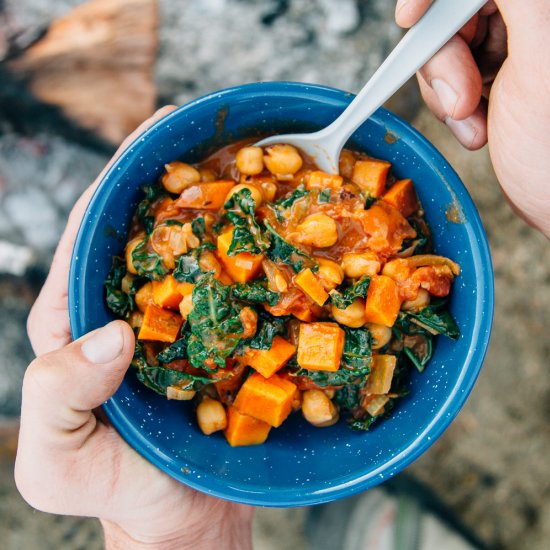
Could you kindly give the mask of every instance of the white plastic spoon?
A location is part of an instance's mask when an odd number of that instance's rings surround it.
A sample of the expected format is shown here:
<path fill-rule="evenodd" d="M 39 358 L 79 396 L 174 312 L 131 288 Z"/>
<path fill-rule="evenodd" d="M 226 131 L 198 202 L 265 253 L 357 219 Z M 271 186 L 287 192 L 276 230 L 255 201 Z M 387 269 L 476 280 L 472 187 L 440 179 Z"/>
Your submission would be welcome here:
<path fill-rule="evenodd" d="M 265 146 L 281 143 L 294 145 L 315 159 L 319 169 L 337 175 L 340 153 L 344 145 L 356 129 L 366 120 L 410 78 L 421 67 L 442 48 L 481 7 L 486 4 L 487 0 L 435 0 L 423 17 L 407 33 L 347 108 L 333 123 L 321 130 L 313 133 L 277 135 L 262 140 L 255 145 Z"/>

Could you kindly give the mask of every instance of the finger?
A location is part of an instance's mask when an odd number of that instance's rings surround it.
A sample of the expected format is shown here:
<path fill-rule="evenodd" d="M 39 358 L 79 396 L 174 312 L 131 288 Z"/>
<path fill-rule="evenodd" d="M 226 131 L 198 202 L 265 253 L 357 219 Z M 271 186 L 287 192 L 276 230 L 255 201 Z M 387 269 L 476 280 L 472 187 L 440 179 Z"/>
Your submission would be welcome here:
<path fill-rule="evenodd" d="M 68 329 L 68 321 L 63 322 L 68 308 L 68 274 L 76 235 L 86 208 L 99 183 L 112 165 L 135 139 L 153 124 L 174 110 L 177 106 L 169 105 L 160 109 L 151 117 L 145 121 L 131 134 L 125 139 L 111 160 L 91 186 L 86 189 L 73 208 L 69 216 L 67 225 L 56 250 L 48 277 L 30 313 L 27 324 L 27 328 L 32 347 L 38 356 L 66 345 L 70 340 L 70 335 Z"/>
<path fill-rule="evenodd" d="M 409 28 L 415 24 L 423 15 L 432 3 L 433 0 L 398 0 L 396 7 L 395 17 L 398 25 L 404 28 Z"/>
<path fill-rule="evenodd" d="M 469 48 L 462 38 L 455 36 L 419 71 L 426 83 L 434 90 L 447 116 L 457 120 L 465 119 L 473 113 L 480 101 L 482 89 L 482 82 L 480 73 Z"/>
<path fill-rule="evenodd" d="M 60 440 L 74 447 L 81 445 L 94 429 L 96 421 L 92 411 L 113 395 L 119 386 L 130 363 L 134 349 L 134 335 L 128 324 L 122 321 L 115 321 L 58 350 L 35 359 L 28 368 L 24 378 L 22 398 L 22 418 L 21 425 L 22 437 L 28 432 L 35 432 L 34 438 L 43 433 L 50 439 L 54 433 Z"/>
<path fill-rule="evenodd" d="M 436 93 L 423 79 L 420 74 L 418 76 L 420 89 L 423 98 L 429 108 L 440 121 L 444 122 L 462 145 L 469 150 L 476 150 L 484 146 L 487 141 L 487 130 L 486 111 L 482 105 L 478 105 L 470 117 L 460 121 L 454 120 L 447 116 L 445 109 L 442 106 Z"/>

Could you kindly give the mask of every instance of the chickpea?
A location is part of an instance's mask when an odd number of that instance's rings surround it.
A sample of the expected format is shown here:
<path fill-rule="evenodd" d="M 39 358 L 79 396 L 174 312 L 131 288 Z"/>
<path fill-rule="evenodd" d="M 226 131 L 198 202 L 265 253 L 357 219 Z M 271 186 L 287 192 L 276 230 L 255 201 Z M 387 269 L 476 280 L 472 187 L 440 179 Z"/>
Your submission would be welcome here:
<path fill-rule="evenodd" d="M 252 337 L 256 334 L 258 317 L 257 313 L 249 307 L 244 307 L 241 311 L 239 315 L 243 328 L 243 332 L 242 337 L 244 339 Z"/>
<path fill-rule="evenodd" d="M 133 282 L 135 278 L 133 274 L 128 273 L 122 278 L 121 283 L 121 290 L 126 293 L 129 294 L 132 288 Z"/>
<path fill-rule="evenodd" d="M 336 243 L 338 239 L 338 229 L 335 221 L 328 215 L 321 213 L 318 213 L 307 216 L 305 219 L 297 228 L 296 240 L 303 244 L 308 244 L 318 248 L 330 247 Z"/>
<path fill-rule="evenodd" d="M 263 151 L 260 147 L 248 146 L 249 147 L 244 147 L 237 152 L 235 159 L 237 168 L 242 174 L 251 175 L 258 175 L 264 170 Z"/>
<path fill-rule="evenodd" d="M 192 294 L 187 294 L 189 295 L 184 296 L 179 305 L 179 308 L 181 316 L 186 320 L 193 309 Z"/>
<path fill-rule="evenodd" d="M 196 390 L 186 390 L 174 385 L 167 387 L 166 397 L 170 400 L 170 399 L 175 400 L 186 401 L 190 400 L 194 398 L 196 394 Z"/>
<path fill-rule="evenodd" d="M 323 258 L 316 258 L 319 268 L 317 276 L 326 291 L 332 290 L 342 283 L 344 276 L 344 272 L 341 266 L 334 261 Z"/>
<path fill-rule="evenodd" d="M 417 297 L 413 300 L 408 300 L 403 302 L 401 308 L 406 311 L 417 311 L 430 304 L 430 295 L 428 291 L 421 288 L 418 292 Z"/>
<path fill-rule="evenodd" d="M 372 349 L 379 349 L 383 347 L 388 344 L 392 336 L 392 332 L 391 328 L 380 324 L 374 323 L 368 323 L 364 326 L 368 329 L 372 336 L 373 340 Z"/>
<path fill-rule="evenodd" d="M 200 428 L 205 435 L 209 435 L 217 431 L 224 430 L 227 426 L 227 417 L 225 409 L 221 403 L 209 397 L 205 397 L 199 405 L 196 412 L 197 416 L 197 420 Z"/>
<path fill-rule="evenodd" d="M 256 186 L 249 184 L 238 184 L 233 187 L 228 193 L 225 199 L 225 203 L 235 194 L 239 192 L 244 189 L 248 189 L 255 203 L 256 207 L 260 206 L 263 201 L 263 197 L 262 193 Z"/>
<path fill-rule="evenodd" d="M 351 179 L 353 172 L 353 167 L 356 161 L 354 154 L 348 150 L 342 150 L 339 161 L 339 171 L 340 175 L 347 179 Z"/>
<path fill-rule="evenodd" d="M 303 161 L 301 156 L 297 149 L 291 145 L 281 144 L 277 144 L 267 148 L 264 157 L 264 162 L 268 170 L 278 178 L 292 176 L 302 167 Z"/>
<path fill-rule="evenodd" d="M 305 419 L 313 425 L 317 427 L 327 427 L 336 423 L 340 417 L 337 409 L 327 395 L 322 390 L 306 390 L 302 396 L 302 413 Z"/>
<path fill-rule="evenodd" d="M 154 304 L 153 295 L 153 286 L 152 282 L 146 282 L 136 293 L 135 298 L 135 302 L 138 308 L 141 312 L 145 312 L 146 307 L 150 304 Z"/>
<path fill-rule="evenodd" d="M 203 182 L 210 182 L 215 181 L 218 179 L 216 174 L 212 169 L 206 168 L 200 168 L 199 171 L 200 177 L 200 181 Z"/>
<path fill-rule="evenodd" d="M 364 325 L 366 322 L 365 301 L 361 298 L 357 298 L 345 309 L 340 309 L 333 305 L 331 307 L 331 312 L 334 319 L 341 324 L 353 328 L 358 328 Z"/>
<path fill-rule="evenodd" d="M 162 183 L 166 190 L 171 193 L 178 194 L 191 185 L 201 181 L 201 175 L 198 170 L 188 164 L 176 161 L 165 165 L 166 171 L 162 178 Z"/>
<path fill-rule="evenodd" d="M 137 271 L 134 266 L 133 261 L 132 255 L 137 246 L 143 242 L 144 236 L 140 236 L 133 239 L 127 243 L 125 251 L 125 256 L 127 268 L 127 271 L 132 274 L 137 274 Z"/>
<path fill-rule="evenodd" d="M 346 277 L 353 278 L 359 278 L 365 275 L 374 276 L 380 271 L 381 265 L 376 254 L 372 252 L 368 251 L 361 253 L 346 253 L 343 257 L 342 264 Z"/>
<path fill-rule="evenodd" d="M 265 200 L 269 202 L 273 202 L 277 193 L 278 188 L 276 183 L 273 181 L 266 181 L 268 180 L 260 182 L 260 187 Z"/>

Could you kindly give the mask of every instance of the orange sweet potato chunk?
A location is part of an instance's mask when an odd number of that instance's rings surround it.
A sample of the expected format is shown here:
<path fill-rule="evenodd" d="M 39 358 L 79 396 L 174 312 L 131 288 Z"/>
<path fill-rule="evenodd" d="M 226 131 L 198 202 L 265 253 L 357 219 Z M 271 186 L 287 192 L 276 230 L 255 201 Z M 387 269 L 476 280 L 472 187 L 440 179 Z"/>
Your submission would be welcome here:
<path fill-rule="evenodd" d="M 296 275 L 294 279 L 295 284 L 315 302 L 320 306 L 323 306 L 330 296 L 327 293 L 321 283 L 313 273 L 309 267 Z"/>
<path fill-rule="evenodd" d="M 196 184 L 184 189 L 180 196 L 174 203 L 175 206 L 182 208 L 213 210 L 218 210 L 224 205 L 225 199 L 229 191 L 236 183 L 231 180 L 218 180 L 220 181 L 207 182 Z"/>
<path fill-rule="evenodd" d="M 217 241 L 217 248 L 218 256 L 229 275 L 234 281 L 244 283 L 249 281 L 255 277 L 261 269 L 261 265 L 264 258 L 264 255 L 255 255 L 244 252 L 239 253 L 233 256 L 228 256 L 228 252 L 232 241 L 233 230 L 232 228 L 227 231 L 219 235 Z"/>
<path fill-rule="evenodd" d="M 247 365 L 253 368 L 259 373 L 266 378 L 270 378 L 274 374 L 283 367 L 296 351 L 295 346 L 280 336 L 274 336 L 271 348 L 267 350 L 258 350 L 250 349 L 244 354 L 243 359 Z"/>
<path fill-rule="evenodd" d="M 242 413 L 267 423 L 273 427 L 278 427 L 287 418 L 291 411 L 292 404 L 297 388 L 295 384 L 275 374 L 267 379 L 258 373 L 253 373 L 245 382 L 239 391 L 235 400 L 234 405 L 238 411 Z"/>
<path fill-rule="evenodd" d="M 384 275 L 378 275 L 371 278 L 367 295 L 365 310 L 366 314 L 366 322 L 381 324 L 389 327 L 393 326 L 397 318 L 401 305 L 401 301 L 399 297 L 397 283 L 391 278 Z"/>
<path fill-rule="evenodd" d="M 383 160 L 371 159 L 359 160 L 354 164 L 351 180 L 365 193 L 372 197 L 379 197 L 384 193 L 386 184 L 387 177 L 391 164 Z"/>
<path fill-rule="evenodd" d="M 138 339 L 143 340 L 152 340 L 171 343 L 175 342 L 177 338 L 183 322 L 182 317 L 178 314 L 172 312 L 153 304 L 149 304 L 146 309 L 143 317 L 143 321 L 138 335 Z"/>
<path fill-rule="evenodd" d="M 398 210 L 383 200 L 379 201 L 366 211 L 360 212 L 357 216 L 368 238 L 367 245 L 369 249 L 380 254 L 388 256 L 396 253 L 400 250 L 405 239 L 416 237 L 416 232 Z"/>
<path fill-rule="evenodd" d="M 312 171 L 305 179 L 305 184 L 307 189 L 327 189 L 325 188 L 337 189 L 341 188 L 343 184 L 343 180 L 342 176 L 331 174 L 321 171 Z"/>
<path fill-rule="evenodd" d="M 195 285 L 193 283 L 185 282 L 180 282 L 178 283 L 177 284 L 177 290 L 181 295 L 183 297 L 192 294 Z"/>
<path fill-rule="evenodd" d="M 343 350 L 345 333 L 336 323 L 328 322 L 318 322 L 314 323 L 301 323 L 298 340 L 298 352 L 297 361 L 300 367 L 311 370 L 318 370 L 334 372 L 339 369 L 341 357 Z"/>
<path fill-rule="evenodd" d="M 388 393 L 390 391 L 393 375 L 397 362 L 396 356 L 390 355 L 376 355 L 373 359 L 372 369 L 367 381 L 366 392 L 367 395 L 380 395 Z"/>
<path fill-rule="evenodd" d="M 400 212 L 404 217 L 408 217 L 415 213 L 419 209 L 419 204 L 416 192 L 413 183 L 411 179 L 403 179 L 395 183 L 381 198 Z"/>
<path fill-rule="evenodd" d="M 265 442 L 268 436 L 271 426 L 265 422 L 244 414 L 240 413 L 236 407 L 230 406 L 227 411 L 227 427 L 224 432 L 224 434 L 229 444 L 234 447 L 241 446 L 257 445 Z"/>
<path fill-rule="evenodd" d="M 178 288 L 179 283 L 174 278 L 172 275 L 168 275 L 161 281 L 152 281 L 153 297 L 155 304 L 163 308 L 167 308 L 177 310 L 183 297 Z"/>

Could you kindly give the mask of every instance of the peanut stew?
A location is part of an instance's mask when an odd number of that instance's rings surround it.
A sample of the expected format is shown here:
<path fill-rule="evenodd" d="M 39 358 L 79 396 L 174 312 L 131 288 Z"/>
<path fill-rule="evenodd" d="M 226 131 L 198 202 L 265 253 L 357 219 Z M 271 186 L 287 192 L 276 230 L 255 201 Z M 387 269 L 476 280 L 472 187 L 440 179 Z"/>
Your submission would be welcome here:
<path fill-rule="evenodd" d="M 274 145 L 264 149 L 241 142 L 222 149 L 196 165 L 175 161 L 167 164 L 160 181 L 145 187 L 134 217 L 124 257 L 116 257 L 105 283 L 107 306 L 134 328 L 136 335 L 134 369 L 141 383 L 169 399 L 194 401 L 199 428 L 207 435 L 221 430 L 232 446 L 260 444 L 296 410 L 314 427 L 332 426 L 343 415 L 353 430 L 367 430 L 375 420 L 388 416 L 399 398 L 405 395 L 412 370 L 423 371 L 432 356 L 436 334 L 456 339 L 460 331 L 446 308 L 446 298 L 460 267 L 450 259 L 432 254 L 430 233 L 412 181 L 393 177 L 390 163 L 347 150 L 341 154 L 339 176 L 319 171 L 312 160 L 290 145 Z"/>

